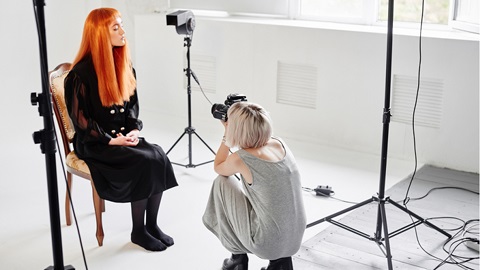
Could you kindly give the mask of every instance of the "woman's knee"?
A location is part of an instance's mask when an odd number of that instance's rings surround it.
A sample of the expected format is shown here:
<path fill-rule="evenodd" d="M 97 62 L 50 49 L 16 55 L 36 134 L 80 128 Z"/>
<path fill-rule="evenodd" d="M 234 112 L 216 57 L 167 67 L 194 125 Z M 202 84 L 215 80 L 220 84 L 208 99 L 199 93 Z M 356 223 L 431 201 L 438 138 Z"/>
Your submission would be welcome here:
<path fill-rule="evenodd" d="M 218 175 L 214 180 L 213 186 L 217 189 L 223 189 L 227 186 L 232 187 L 236 187 L 237 185 L 236 181 L 237 182 L 233 176 L 228 176 Z"/>
<path fill-rule="evenodd" d="M 218 175 L 214 180 L 214 184 L 221 184 L 222 182 L 223 181 L 227 180 L 228 177 L 222 175 Z"/>

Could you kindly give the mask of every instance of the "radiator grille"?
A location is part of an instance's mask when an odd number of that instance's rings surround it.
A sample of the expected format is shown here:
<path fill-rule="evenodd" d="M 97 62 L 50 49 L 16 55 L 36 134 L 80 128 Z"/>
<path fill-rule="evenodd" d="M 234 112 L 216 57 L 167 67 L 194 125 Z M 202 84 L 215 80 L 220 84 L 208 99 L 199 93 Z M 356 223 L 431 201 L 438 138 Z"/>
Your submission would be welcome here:
<path fill-rule="evenodd" d="M 216 60 L 213 56 L 199 55 L 195 55 L 191 54 L 191 70 L 196 76 L 204 92 L 216 94 Z M 200 91 L 200 88 L 192 75 L 191 80 L 191 87 L 192 91 Z M 185 86 L 187 83 L 187 78 L 185 75 Z"/>
<path fill-rule="evenodd" d="M 421 78 L 418 100 L 415 115 L 415 125 L 428 127 L 439 128 L 442 120 L 443 102 L 443 81 L 439 79 L 429 78 Z M 410 124 L 412 123 L 412 119 L 418 81 L 416 76 L 393 75 L 393 90 L 392 121 L 397 122 Z"/>
<path fill-rule="evenodd" d="M 279 60 L 277 67 L 277 98 L 276 96 L 277 103 L 285 104 L 314 109 L 316 108 L 317 88 L 317 67 L 303 65 L 280 62 Z"/>

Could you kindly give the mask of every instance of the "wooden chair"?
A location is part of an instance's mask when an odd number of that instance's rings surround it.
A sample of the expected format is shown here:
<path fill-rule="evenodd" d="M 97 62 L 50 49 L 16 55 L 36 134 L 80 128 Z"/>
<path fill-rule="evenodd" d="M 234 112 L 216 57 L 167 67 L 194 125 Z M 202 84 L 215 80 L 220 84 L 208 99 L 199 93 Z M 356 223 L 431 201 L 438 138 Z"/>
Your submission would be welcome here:
<path fill-rule="evenodd" d="M 78 158 L 73 149 L 72 142 L 75 132 L 72 122 L 68 114 L 64 97 L 64 80 L 70 69 L 71 65 L 70 63 L 62 63 L 49 73 L 50 90 L 52 97 L 54 112 L 58 128 L 57 134 L 60 133 L 63 143 L 64 152 L 67 174 L 67 184 L 70 191 L 72 190 L 72 175 L 78 176 L 90 181 L 91 183 L 93 197 L 93 201 L 97 225 L 96 234 L 97 241 L 99 246 L 103 246 L 103 241 L 104 235 L 102 221 L 102 214 L 105 210 L 105 204 L 104 200 L 100 198 L 91 179 L 89 168 L 84 161 Z M 65 202 L 66 222 L 69 227 L 71 224 L 71 208 L 69 194 L 67 189 Z"/>

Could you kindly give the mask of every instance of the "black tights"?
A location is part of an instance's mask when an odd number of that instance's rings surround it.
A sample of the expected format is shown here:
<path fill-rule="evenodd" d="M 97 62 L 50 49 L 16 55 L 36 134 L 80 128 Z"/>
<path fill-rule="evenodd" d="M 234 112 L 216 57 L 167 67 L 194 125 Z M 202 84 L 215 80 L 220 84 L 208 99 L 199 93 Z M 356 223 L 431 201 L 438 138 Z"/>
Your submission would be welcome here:
<path fill-rule="evenodd" d="M 160 204 L 163 193 L 159 193 L 150 197 L 150 198 L 137 201 L 131 203 L 132 221 L 133 224 L 132 229 L 131 238 L 132 242 L 139 245 L 148 250 L 155 251 L 162 251 L 174 244 L 173 239 L 169 236 L 161 231 L 157 224 L 157 218 Z"/>

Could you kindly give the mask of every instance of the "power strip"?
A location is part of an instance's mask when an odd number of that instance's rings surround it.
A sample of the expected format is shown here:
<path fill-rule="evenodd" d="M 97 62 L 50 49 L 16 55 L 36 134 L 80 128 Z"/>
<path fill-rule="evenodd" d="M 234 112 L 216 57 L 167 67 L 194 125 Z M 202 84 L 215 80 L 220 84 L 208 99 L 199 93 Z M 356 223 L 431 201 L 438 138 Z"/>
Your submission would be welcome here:
<path fill-rule="evenodd" d="M 323 186 L 319 185 L 318 187 L 313 190 L 315 191 L 317 196 L 331 196 L 331 195 L 333 192 L 332 187 L 327 185 L 328 186 Z"/>

